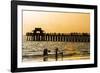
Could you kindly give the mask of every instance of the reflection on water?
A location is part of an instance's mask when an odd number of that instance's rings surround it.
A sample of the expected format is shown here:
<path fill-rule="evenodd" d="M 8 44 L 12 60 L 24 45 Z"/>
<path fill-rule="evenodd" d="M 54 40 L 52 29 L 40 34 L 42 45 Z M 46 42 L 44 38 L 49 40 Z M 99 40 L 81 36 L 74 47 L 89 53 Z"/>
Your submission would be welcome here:
<path fill-rule="evenodd" d="M 46 56 L 48 62 L 49 61 L 56 61 L 56 57 L 57 55 L 57 59 L 58 61 L 67 60 L 76 60 L 85 59 L 89 59 L 90 51 L 90 43 L 88 42 L 60 42 L 46 41 L 26 41 L 24 38 L 23 43 L 23 44 L 22 48 L 23 46 L 22 55 L 23 62 L 30 61 L 39 62 L 37 61 L 42 62 L 44 58 L 43 53 L 44 49 L 50 50 L 48 52 L 48 56 Z M 57 54 L 56 56 L 56 52 L 55 49 L 58 48 Z"/>

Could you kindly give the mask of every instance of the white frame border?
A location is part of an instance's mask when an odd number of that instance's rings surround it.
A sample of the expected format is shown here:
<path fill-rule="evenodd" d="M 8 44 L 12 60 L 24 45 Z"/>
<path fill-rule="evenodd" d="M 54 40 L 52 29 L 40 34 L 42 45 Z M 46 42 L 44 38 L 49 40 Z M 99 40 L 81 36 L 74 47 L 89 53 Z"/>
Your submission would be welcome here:
<path fill-rule="evenodd" d="M 70 8 L 65 8 L 51 7 L 36 6 L 28 6 L 18 5 L 17 9 L 17 13 L 18 19 L 17 17 L 18 22 L 17 20 L 18 23 L 17 24 L 18 26 L 17 31 L 18 29 L 17 34 L 18 34 L 17 37 L 18 37 L 17 42 L 18 43 L 17 46 L 18 46 L 17 51 L 18 56 L 17 59 L 18 68 L 31 67 L 36 67 L 51 66 L 55 66 L 59 65 L 57 66 L 62 65 L 71 65 L 86 64 L 94 64 L 94 10 L 92 9 L 84 9 Z M 79 12 L 86 13 L 90 13 L 90 37 L 91 35 L 90 42 L 91 40 L 90 45 L 91 45 L 90 48 L 91 48 L 90 51 L 91 55 L 90 53 L 90 59 L 88 60 L 76 60 L 64 61 L 60 61 L 54 62 L 56 61 L 52 62 L 39 62 L 31 63 L 33 62 L 27 63 L 25 62 L 24 64 L 22 61 L 22 32 L 21 34 L 22 30 L 22 10 L 35 10 L 39 11 L 37 10 L 41 11 L 39 10 L 44 11 L 42 10 L 49 11 L 56 11 L 60 12 L 58 11 L 62 12 L 60 11 L 65 12 Z"/>

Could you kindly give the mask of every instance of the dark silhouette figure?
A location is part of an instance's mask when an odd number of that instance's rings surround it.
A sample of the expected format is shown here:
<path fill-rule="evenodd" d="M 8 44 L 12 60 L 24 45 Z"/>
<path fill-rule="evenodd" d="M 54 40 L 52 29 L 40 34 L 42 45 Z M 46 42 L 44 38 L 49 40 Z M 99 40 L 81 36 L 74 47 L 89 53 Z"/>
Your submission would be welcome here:
<path fill-rule="evenodd" d="M 44 49 L 43 54 L 43 61 L 47 61 L 48 59 L 48 49 Z"/>
<path fill-rule="evenodd" d="M 56 48 L 55 51 L 55 58 L 57 62 L 58 59 L 58 48 Z"/>
<path fill-rule="evenodd" d="M 63 60 L 63 52 L 62 50 L 61 54 L 62 62 Z"/>

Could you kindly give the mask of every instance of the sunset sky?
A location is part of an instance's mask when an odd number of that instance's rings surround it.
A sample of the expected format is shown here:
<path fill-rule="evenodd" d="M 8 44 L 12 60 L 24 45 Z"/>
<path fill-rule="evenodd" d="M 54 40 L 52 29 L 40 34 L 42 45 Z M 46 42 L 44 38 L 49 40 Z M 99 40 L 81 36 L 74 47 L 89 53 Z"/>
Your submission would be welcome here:
<path fill-rule="evenodd" d="M 60 33 L 64 33 L 77 32 L 81 33 L 82 32 L 88 32 L 89 34 L 90 30 L 90 14 L 88 13 L 74 13 L 68 12 L 70 13 L 64 12 L 52 12 L 36 11 L 23 11 L 23 35 L 27 34 L 26 33 L 26 32 L 30 32 L 36 28 L 38 28 L 38 27 L 43 29 L 44 31 L 49 33 L 50 32 L 55 33 L 53 32 Z"/>

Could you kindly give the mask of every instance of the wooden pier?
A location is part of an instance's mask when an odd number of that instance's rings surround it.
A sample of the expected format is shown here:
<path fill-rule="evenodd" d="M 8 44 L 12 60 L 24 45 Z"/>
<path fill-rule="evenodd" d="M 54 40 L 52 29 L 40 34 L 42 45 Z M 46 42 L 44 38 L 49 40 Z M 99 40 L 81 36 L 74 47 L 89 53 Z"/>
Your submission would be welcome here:
<path fill-rule="evenodd" d="M 36 29 L 31 32 L 27 32 L 26 34 L 27 38 L 27 41 L 54 41 L 67 42 L 90 42 L 90 34 L 88 33 L 45 33 L 44 30 L 43 30 L 40 28 L 34 28 Z"/>

